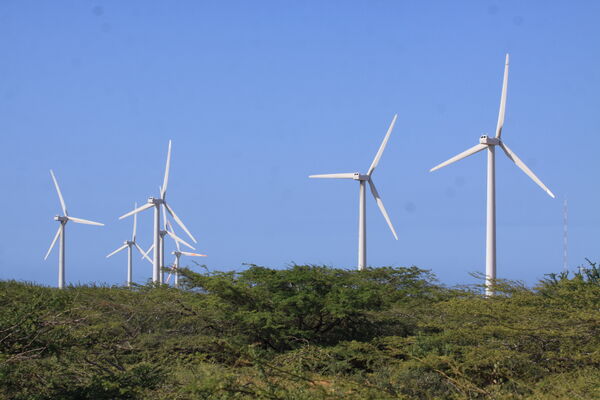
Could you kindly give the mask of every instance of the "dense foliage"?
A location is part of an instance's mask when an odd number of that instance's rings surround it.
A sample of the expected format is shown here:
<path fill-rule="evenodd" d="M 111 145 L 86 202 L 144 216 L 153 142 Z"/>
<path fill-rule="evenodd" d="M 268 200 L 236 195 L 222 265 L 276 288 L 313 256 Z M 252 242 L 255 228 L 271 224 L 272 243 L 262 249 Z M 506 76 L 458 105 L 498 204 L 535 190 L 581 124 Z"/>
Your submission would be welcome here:
<path fill-rule="evenodd" d="M 241 272 L 200 274 L 184 269 L 183 290 L 149 285 L 132 288 L 79 286 L 62 290 L 15 282 L 0 282 L 0 398 L 36 400 L 49 399 L 488 399 L 600 399 L 600 269 L 593 263 L 583 273 L 551 275 L 532 289 L 515 282 L 497 282 L 497 296 L 485 298 L 477 287 L 447 288 L 437 284 L 430 272 L 416 268 L 375 268 L 359 272 L 315 266 L 295 266 L 281 270 L 252 266 Z"/>

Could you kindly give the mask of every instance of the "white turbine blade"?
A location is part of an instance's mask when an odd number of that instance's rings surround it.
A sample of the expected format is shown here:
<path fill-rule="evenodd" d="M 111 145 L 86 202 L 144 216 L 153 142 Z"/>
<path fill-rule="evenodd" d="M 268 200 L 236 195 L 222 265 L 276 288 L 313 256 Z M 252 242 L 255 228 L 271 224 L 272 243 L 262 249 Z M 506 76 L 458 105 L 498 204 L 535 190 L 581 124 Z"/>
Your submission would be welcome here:
<path fill-rule="evenodd" d="M 499 113 L 497 126 L 496 133 L 496 138 L 500 138 L 501 136 L 503 126 L 505 117 L 505 112 L 507 92 L 507 87 L 509 64 L 509 56 L 510 55 L 506 54 L 505 67 L 504 72 L 503 83 Z"/>
<path fill-rule="evenodd" d="M 144 253 L 143 249 L 136 243 L 134 243 L 135 246 L 142 256 L 144 258 L 151 263 L 153 262 L 148 256 L 148 255 Z M 150 250 L 154 247 L 152 246 Z"/>
<path fill-rule="evenodd" d="M 524 163 L 513 151 L 508 148 L 505 143 L 501 142 L 500 145 L 509 159 L 510 159 L 537 184 L 550 196 L 555 199 L 555 196 L 542 182 Z"/>
<path fill-rule="evenodd" d="M 72 221 L 76 223 L 92 225 L 100 226 L 104 226 L 104 224 L 102 223 L 96 222 L 74 217 L 68 216 L 67 218 Z"/>
<path fill-rule="evenodd" d="M 163 183 L 160 194 L 161 194 L 161 198 L 165 199 L 164 198 L 167 189 L 169 174 L 170 166 L 171 152 L 171 148 L 172 144 L 171 140 L 169 140 L 168 151 L 167 159 L 164 178 Z"/>
<path fill-rule="evenodd" d="M 149 253 L 153 250 L 154 246 L 154 244 L 152 244 L 149 249 L 145 252 L 138 246 L 138 248 L 142 254 L 142 258 L 146 258 L 152 262 L 153 262 L 148 256 Z"/>
<path fill-rule="evenodd" d="M 53 170 L 50 170 L 50 173 L 54 183 L 56 190 L 58 194 L 62 209 L 65 216 L 68 216 L 66 206 L 60 189 L 56 178 L 53 172 Z"/>
<path fill-rule="evenodd" d="M 134 215 L 133 229 L 132 238 L 132 242 L 135 242 L 136 238 L 137 222 L 137 213 L 135 214 Z M 135 202 L 134 205 L 134 209 L 137 209 L 137 202 Z"/>
<path fill-rule="evenodd" d="M 62 228 L 62 224 L 61 224 L 58 229 L 50 246 L 44 258 L 44 260 L 46 260 L 51 252 L 60 234 Z"/>
<path fill-rule="evenodd" d="M 167 222 L 167 231 L 170 231 L 174 236 L 175 234 L 175 233 L 171 223 L 168 220 Z M 179 241 L 175 241 L 177 249 L 177 251 L 181 251 Z"/>
<path fill-rule="evenodd" d="M 150 203 L 146 203 L 146 204 L 127 213 L 119 217 L 119 219 L 123 219 L 131 215 L 138 213 L 154 206 L 154 204 Z"/>
<path fill-rule="evenodd" d="M 372 194 L 374 197 L 381 212 L 394 236 L 397 241 L 399 239 L 398 238 L 395 230 L 381 199 L 372 180 L 370 179 L 368 180 Z"/>
<path fill-rule="evenodd" d="M 178 224 L 186 233 L 192 240 L 195 244 L 197 241 L 186 227 L 181 220 L 175 213 L 171 207 L 165 202 L 163 202 L 163 204 L 166 209 Z"/>
<path fill-rule="evenodd" d="M 165 282 L 166 283 L 168 284 L 170 279 L 172 275 L 176 270 L 177 269 L 174 263 L 171 267 L 171 271 L 170 271 L 168 276 Z"/>
<path fill-rule="evenodd" d="M 202 254 L 194 253 L 183 251 L 181 253 L 187 256 L 192 256 L 203 257 L 207 257 L 207 255 Z"/>
<path fill-rule="evenodd" d="M 355 177 L 355 173 L 335 173 L 333 174 L 326 174 L 310 175 L 309 178 L 322 178 L 341 179 L 352 179 Z"/>
<path fill-rule="evenodd" d="M 380 146 L 376 155 L 367 173 L 368 176 L 371 176 L 372 173 L 377 166 L 382 155 L 384 151 L 390 136 L 395 124 L 397 118 L 397 114 L 395 114 L 386 134 L 383 141 Z"/>
<path fill-rule="evenodd" d="M 120 247 L 111 253 L 106 256 L 106 258 L 108 258 L 117 253 L 127 248 L 128 246 L 129 245 L 125 244 L 124 245 Z"/>
<path fill-rule="evenodd" d="M 432 172 L 462 159 L 474 154 L 487 148 L 487 145 L 483 144 L 477 144 L 479 145 L 474 146 L 463 152 L 438 165 L 431 169 L 430 168 L 430 172 Z"/>
<path fill-rule="evenodd" d="M 177 243 L 181 243 L 185 245 L 190 248 L 195 250 L 195 248 L 191 245 L 173 233 L 169 231 L 167 231 L 167 234 Z M 179 251 L 179 247 L 178 245 L 178 249 Z"/>

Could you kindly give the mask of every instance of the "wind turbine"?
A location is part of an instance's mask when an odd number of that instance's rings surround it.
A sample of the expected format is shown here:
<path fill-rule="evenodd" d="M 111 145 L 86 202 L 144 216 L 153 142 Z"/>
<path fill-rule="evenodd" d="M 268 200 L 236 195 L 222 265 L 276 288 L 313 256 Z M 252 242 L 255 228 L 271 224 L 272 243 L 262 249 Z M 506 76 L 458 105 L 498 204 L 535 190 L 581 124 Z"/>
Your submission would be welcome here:
<path fill-rule="evenodd" d="M 176 288 L 179 287 L 179 273 L 180 259 L 181 255 L 191 256 L 198 257 L 206 257 L 207 255 L 189 252 L 181 250 L 179 242 L 181 241 L 175 240 L 177 250 L 172 252 L 175 257 L 174 263 L 170 272 L 166 280 L 167 284 L 174 273 L 174 285 Z M 168 232 L 175 236 L 174 229 L 169 225 L 171 232 Z"/>
<path fill-rule="evenodd" d="M 526 174 L 550 196 L 554 198 L 555 196 L 507 145 L 501 140 L 501 136 L 504 123 L 507 91 L 507 86 L 509 63 L 509 56 L 507 53 L 506 57 L 499 113 L 495 137 L 491 138 L 486 135 L 481 136 L 478 144 L 436 166 L 429 171 L 431 172 L 453 163 L 483 150 L 487 149 L 487 216 L 486 239 L 486 287 L 485 291 L 488 296 L 495 294 L 492 288 L 493 283 L 496 278 L 496 217 L 495 194 L 495 147 L 498 146 L 502 149 L 508 158 L 512 161 Z"/>
<path fill-rule="evenodd" d="M 154 207 L 153 241 L 153 247 L 154 251 L 153 256 L 153 282 L 158 283 L 160 280 L 161 272 L 160 235 L 160 211 L 161 205 L 165 208 L 177 223 L 196 244 L 196 240 L 180 219 L 175 213 L 171 206 L 166 201 L 166 194 L 169 175 L 172 142 L 169 140 L 167 160 L 163 182 L 160 192 L 160 197 L 156 198 L 152 197 L 148 198 L 147 204 L 133 210 L 118 218 L 122 219 L 150 208 Z"/>
<path fill-rule="evenodd" d="M 393 119 L 374 159 L 366 174 L 360 174 L 359 172 L 351 173 L 342 173 L 328 174 L 310 175 L 309 178 L 353 179 L 359 182 L 359 219 L 358 242 L 358 269 L 362 270 L 367 266 L 366 257 L 366 195 L 366 183 L 368 182 L 372 194 L 395 239 L 398 240 L 397 235 L 379 194 L 373 182 L 371 176 L 378 164 L 389 139 L 397 118 L 397 113 Z"/>
<path fill-rule="evenodd" d="M 58 274 L 58 285 L 59 289 L 63 289 L 65 284 L 65 228 L 68 221 L 72 221 L 76 223 L 92 225 L 103 226 L 104 224 L 83 219 L 74 217 L 68 215 L 64 199 L 62 195 L 56 178 L 52 170 L 49 170 L 56 189 L 60 202 L 63 213 L 63 215 L 56 215 L 53 220 L 60 222 L 60 225 L 48 250 L 44 258 L 45 261 L 51 252 L 58 238 L 60 237 L 59 252 L 59 260 L 58 265 L 59 269 Z"/>
<path fill-rule="evenodd" d="M 170 223 L 167 218 L 166 214 L 163 207 L 163 213 L 164 229 L 160 231 L 159 235 L 160 251 L 161 256 L 160 265 L 159 283 L 163 284 L 164 278 L 164 253 L 165 255 L 164 246 L 164 237 L 167 235 L 173 239 L 176 243 L 179 250 L 179 242 L 190 248 L 194 250 L 196 249 L 187 242 L 176 235 Z M 141 255 L 147 258 L 147 254 L 155 247 L 152 244 L 149 249 Z M 169 231 L 168 227 L 171 227 L 171 230 Z"/>
<path fill-rule="evenodd" d="M 137 214 L 135 214 L 134 217 L 132 239 L 125 241 L 123 245 L 111 253 L 106 256 L 108 258 L 127 248 L 128 250 L 128 258 L 127 281 L 127 286 L 130 287 L 132 282 L 132 254 L 133 256 L 132 248 L 135 247 L 151 264 L 152 261 L 143 251 L 141 247 L 137 244 L 136 239 L 137 218 Z M 135 203 L 133 208 L 137 208 L 137 203 Z"/>

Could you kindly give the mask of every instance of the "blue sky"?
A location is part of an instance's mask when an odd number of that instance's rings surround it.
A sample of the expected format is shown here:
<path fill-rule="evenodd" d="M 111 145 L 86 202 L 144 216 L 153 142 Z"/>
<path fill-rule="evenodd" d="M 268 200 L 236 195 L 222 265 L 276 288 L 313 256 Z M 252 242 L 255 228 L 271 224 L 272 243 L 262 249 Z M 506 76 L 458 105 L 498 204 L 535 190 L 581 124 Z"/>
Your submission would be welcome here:
<path fill-rule="evenodd" d="M 199 240 L 198 250 L 210 255 L 205 261 L 210 270 L 240 269 L 245 262 L 280 268 L 294 262 L 353 268 L 356 264 L 358 193 L 356 182 L 308 180 L 309 173 L 366 171 L 395 112 L 399 114 L 396 126 L 374 178 L 400 238 L 396 243 L 370 196 L 367 200 L 368 258 L 369 265 L 419 266 L 431 270 L 449 284 L 472 281 L 468 272 L 484 271 L 485 213 L 485 154 L 480 154 L 431 174 L 428 169 L 476 143 L 480 135 L 495 130 L 505 52 L 511 53 L 511 63 L 504 140 L 558 196 L 553 201 L 500 153 L 497 164 L 498 277 L 532 282 L 562 267 L 562 210 L 564 198 L 569 200 L 570 263 L 573 267 L 585 262 L 585 257 L 600 261 L 600 222 L 597 150 L 600 146 L 598 119 L 600 82 L 599 3 L 591 1 L 421 1 L 177 1 L 74 1 L 7 1 L 0 2 L 0 131 L 3 138 L 0 177 L 3 183 L 4 228 L 0 234 L 0 277 L 56 285 L 57 253 L 42 261 L 57 226 L 51 218 L 61 210 L 48 170 L 55 169 L 71 215 L 107 223 L 105 228 L 72 224 L 67 227 L 67 282 L 120 283 L 125 280 L 126 255 L 122 253 L 108 260 L 104 257 L 131 235 L 131 220 L 117 221 L 117 217 L 156 193 L 162 180 L 168 140 L 173 139 L 173 157 L 168 197 L 173 207 Z M 139 242 L 146 248 L 151 242 L 151 212 L 139 218 Z M 149 263 L 136 259 L 134 277 L 140 283 L 152 275 Z"/>

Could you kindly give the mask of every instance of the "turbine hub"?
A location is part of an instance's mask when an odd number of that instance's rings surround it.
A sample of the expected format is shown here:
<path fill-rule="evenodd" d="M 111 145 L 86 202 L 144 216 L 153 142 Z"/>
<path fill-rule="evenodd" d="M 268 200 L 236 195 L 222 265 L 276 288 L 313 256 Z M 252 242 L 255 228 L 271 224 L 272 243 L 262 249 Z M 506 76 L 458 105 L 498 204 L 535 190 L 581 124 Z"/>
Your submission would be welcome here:
<path fill-rule="evenodd" d="M 480 138 L 480 144 L 493 145 L 491 146 L 499 145 L 500 143 L 500 139 L 496 138 L 491 138 L 486 135 L 482 135 Z"/>
<path fill-rule="evenodd" d="M 56 215 L 54 218 L 55 221 L 61 221 L 59 222 L 64 223 L 68 221 L 68 218 L 63 216 Z"/>
<path fill-rule="evenodd" d="M 149 197 L 147 202 L 156 206 L 162 204 L 164 202 L 163 199 L 151 197 Z"/>

